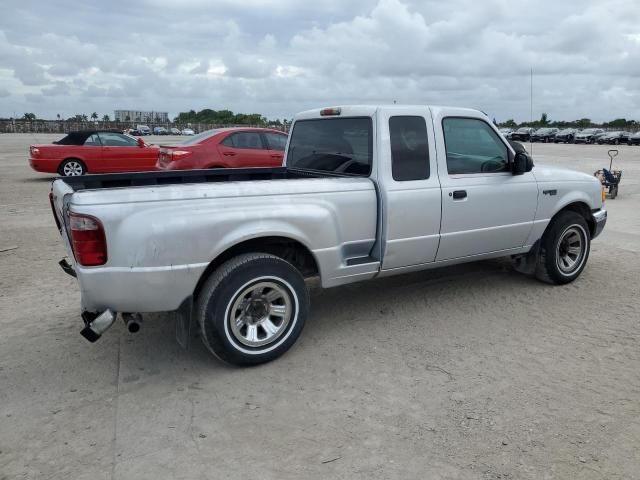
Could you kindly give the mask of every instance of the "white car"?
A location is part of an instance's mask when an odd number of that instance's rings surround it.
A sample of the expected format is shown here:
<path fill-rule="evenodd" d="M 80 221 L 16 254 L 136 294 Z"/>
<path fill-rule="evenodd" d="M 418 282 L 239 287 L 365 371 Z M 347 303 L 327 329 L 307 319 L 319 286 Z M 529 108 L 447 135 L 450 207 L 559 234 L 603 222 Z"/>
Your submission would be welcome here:
<path fill-rule="evenodd" d="M 195 131 L 189 128 L 186 128 L 182 130 L 181 134 L 184 135 L 192 136 L 195 135 Z"/>

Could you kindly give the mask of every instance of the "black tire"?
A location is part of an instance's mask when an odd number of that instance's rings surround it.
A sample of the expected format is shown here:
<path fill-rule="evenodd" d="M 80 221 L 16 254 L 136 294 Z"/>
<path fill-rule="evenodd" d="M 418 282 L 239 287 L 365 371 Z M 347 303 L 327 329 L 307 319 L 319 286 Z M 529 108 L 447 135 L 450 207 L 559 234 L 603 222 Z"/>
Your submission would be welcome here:
<path fill-rule="evenodd" d="M 283 354 L 295 343 L 303 328 L 309 310 L 309 294 L 302 274 L 290 263 L 273 255 L 262 253 L 242 254 L 226 262 L 213 272 L 203 285 L 196 303 L 196 317 L 200 323 L 202 339 L 206 347 L 222 361 L 239 366 L 256 365 L 271 361 Z M 276 300 L 284 311 L 289 311 L 288 317 L 284 314 L 271 314 L 271 308 L 275 308 L 274 303 L 269 303 L 266 299 L 272 292 L 283 297 Z M 258 296 L 247 296 L 256 291 L 269 293 Z M 262 326 L 261 322 L 269 321 L 269 329 Z M 258 346 L 250 345 L 261 342 L 268 342 Z M 249 333 L 249 326 L 253 327 L 253 334 Z M 273 327 L 280 329 L 278 333 L 274 333 Z M 275 335 L 273 340 L 269 340 L 269 334 Z M 274 318 L 280 318 L 280 324 Z M 260 331 L 264 337 L 259 337 Z"/>
<path fill-rule="evenodd" d="M 76 176 L 85 175 L 87 172 L 86 166 L 81 160 L 74 158 L 65 159 L 59 166 L 58 171 L 59 175 L 64 176 Z"/>
<path fill-rule="evenodd" d="M 564 284 L 574 281 L 580 274 L 586 265 L 590 251 L 590 232 L 586 221 L 582 215 L 572 211 L 563 211 L 556 215 L 552 220 L 541 240 L 539 257 L 536 272 L 537 278 L 548 283 L 559 284 Z M 568 266 L 564 259 L 572 255 L 567 252 L 568 247 L 575 248 L 576 243 L 569 243 L 575 234 L 580 237 L 580 252 L 576 255 L 575 264 Z M 573 259 L 569 258 L 567 262 Z"/>

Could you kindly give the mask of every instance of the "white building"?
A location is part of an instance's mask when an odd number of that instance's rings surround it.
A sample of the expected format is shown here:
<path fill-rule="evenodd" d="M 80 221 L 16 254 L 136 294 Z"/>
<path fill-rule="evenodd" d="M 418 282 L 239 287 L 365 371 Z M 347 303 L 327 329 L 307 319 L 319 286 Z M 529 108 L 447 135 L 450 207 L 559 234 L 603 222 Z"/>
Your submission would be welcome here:
<path fill-rule="evenodd" d="M 123 122 L 128 121 L 132 122 L 153 123 L 169 123 L 168 112 L 146 111 L 120 110 L 114 110 L 114 117 L 115 121 Z"/>

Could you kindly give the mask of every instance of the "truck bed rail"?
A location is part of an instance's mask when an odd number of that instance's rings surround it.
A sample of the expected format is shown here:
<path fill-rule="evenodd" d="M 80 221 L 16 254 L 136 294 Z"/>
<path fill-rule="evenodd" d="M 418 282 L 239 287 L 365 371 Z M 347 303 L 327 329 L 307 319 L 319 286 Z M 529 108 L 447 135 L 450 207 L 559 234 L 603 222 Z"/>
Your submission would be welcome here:
<path fill-rule="evenodd" d="M 59 177 L 75 191 L 94 189 L 101 189 L 158 185 L 240 181 L 261 180 L 280 180 L 298 178 L 312 178 L 322 176 L 311 172 L 288 169 L 284 166 L 274 168 L 236 168 L 193 170 L 156 171 L 90 175 L 66 177 Z"/>

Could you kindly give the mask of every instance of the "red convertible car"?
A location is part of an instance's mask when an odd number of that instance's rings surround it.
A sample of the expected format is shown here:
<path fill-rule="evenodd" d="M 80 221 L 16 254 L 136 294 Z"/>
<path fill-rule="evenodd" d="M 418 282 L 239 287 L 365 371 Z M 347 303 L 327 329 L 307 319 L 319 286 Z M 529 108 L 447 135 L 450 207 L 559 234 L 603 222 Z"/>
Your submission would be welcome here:
<path fill-rule="evenodd" d="M 89 173 L 102 173 L 155 170 L 159 150 L 158 146 L 146 144 L 142 138 L 137 139 L 118 131 L 100 130 L 72 132 L 60 140 L 47 145 L 31 145 L 29 163 L 33 169 L 40 172 L 55 173 L 64 176 L 70 176 L 83 175 Z"/>
<path fill-rule="evenodd" d="M 281 166 L 288 135 L 280 131 L 263 128 L 251 128 L 236 127 L 209 130 L 194 136 L 176 146 L 161 146 L 157 165 L 157 169 L 170 170 L 222 168 L 269 167 Z"/>

